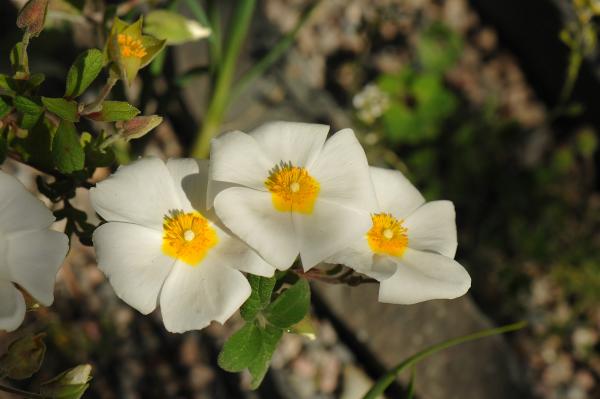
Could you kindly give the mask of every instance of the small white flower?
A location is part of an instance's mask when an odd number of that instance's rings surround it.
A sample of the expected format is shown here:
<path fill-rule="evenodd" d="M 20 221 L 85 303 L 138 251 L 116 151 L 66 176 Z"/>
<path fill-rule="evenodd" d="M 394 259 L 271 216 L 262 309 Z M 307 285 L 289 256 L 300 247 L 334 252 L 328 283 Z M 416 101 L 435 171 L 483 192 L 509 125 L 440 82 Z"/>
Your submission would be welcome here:
<path fill-rule="evenodd" d="M 359 119 L 368 124 L 371 124 L 385 112 L 389 107 L 390 100 L 388 94 L 384 92 L 374 83 L 369 83 L 359 93 L 354 96 L 353 101 L 353 105 L 357 110 Z"/>
<path fill-rule="evenodd" d="M 164 324 L 168 331 L 179 332 L 204 328 L 213 320 L 223 323 L 245 302 L 251 290 L 248 282 L 240 270 L 270 277 L 275 270 L 242 242 L 229 234 L 215 222 L 213 216 L 205 211 L 208 161 L 198 161 L 191 159 L 169 160 L 166 164 L 158 158 L 144 158 L 129 165 L 120 167 L 117 172 L 91 190 L 91 199 L 95 209 L 108 222 L 96 229 L 93 236 L 99 267 L 108 277 L 118 296 L 143 314 L 153 312 L 159 300 Z"/>
<path fill-rule="evenodd" d="M 54 301 L 53 291 L 57 273 L 68 251 L 68 239 L 66 235 L 49 229 L 55 218 L 42 202 L 29 193 L 22 184 L 13 177 L 0 170 L 0 330 L 12 331 L 18 328 L 24 320 L 26 308 L 24 297 L 13 283 L 17 284 L 25 290 L 35 299 L 44 306 L 50 306 Z"/>
<path fill-rule="evenodd" d="M 226 226 L 256 250 L 268 261 L 282 271 L 292 266 L 299 253 L 305 270 L 309 269 L 357 239 L 371 223 L 368 212 L 376 203 L 365 154 L 351 129 L 345 129 L 338 132 L 326 141 L 329 126 L 314 124 L 275 122 L 264 125 L 247 134 L 237 131 L 222 135 L 212 141 L 210 170 L 211 188 L 216 212 Z"/>
<path fill-rule="evenodd" d="M 453 299 L 466 293 L 471 283 L 470 276 L 462 266 L 453 259 L 456 253 L 457 243 L 454 205 L 449 201 L 434 201 L 427 203 L 419 192 L 400 172 L 371 167 L 371 175 L 379 206 L 372 210 L 372 224 L 370 228 L 363 231 L 363 237 L 347 248 L 326 260 L 331 263 L 341 263 L 380 281 L 379 301 L 387 303 L 410 304 L 433 299 Z"/>

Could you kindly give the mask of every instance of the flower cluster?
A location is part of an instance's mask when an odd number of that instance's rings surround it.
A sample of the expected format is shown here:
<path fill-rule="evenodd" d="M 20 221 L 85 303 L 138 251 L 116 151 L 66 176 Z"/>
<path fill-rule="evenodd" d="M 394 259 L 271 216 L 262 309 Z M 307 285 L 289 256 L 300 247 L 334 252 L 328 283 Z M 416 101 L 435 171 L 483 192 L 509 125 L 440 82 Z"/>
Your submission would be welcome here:
<path fill-rule="evenodd" d="M 261 126 L 248 134 L 238 131 L 224 134 L 213 140 L 210 161 L 187 159 L 170 160 L 166 163 L 156 158 L 143 158 L 120 169 L 90 192 L 95 210 L 108 222 L 95 231 L 93 239 L 100 269 L 107 275 L 118 296 L 145 315 L 160 305 L 165 327 L 174 333 L 203 328 L 214 320 L 223 323 L 244 303 L 252 290 L 243 272 L 271 277 L 276 270 L 287 270 L 299 259 L 305 272 L 323 262 L 342 264 L 381 282 L 379 297 L 381 302 L 407 304 L 438 298 L 453 298 L 463 295 L 470 286 L 470 277 L 463 267 L 454 260 L 457 244 L 454 207 L 450 201 L 435 201 L 427 203 L 415 187 L 399 172 L 369 166 L 363 149 L 350 129 L 341 130 L 327 139 L 329 126 L 300 123 L 276 122 Z"/>

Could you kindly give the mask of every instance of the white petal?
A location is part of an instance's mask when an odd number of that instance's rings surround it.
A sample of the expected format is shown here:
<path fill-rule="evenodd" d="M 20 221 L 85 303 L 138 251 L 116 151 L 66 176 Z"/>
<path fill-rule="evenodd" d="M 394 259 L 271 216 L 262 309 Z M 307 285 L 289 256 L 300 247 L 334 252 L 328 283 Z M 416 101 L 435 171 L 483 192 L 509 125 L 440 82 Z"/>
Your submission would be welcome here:
<path fill-rule="evenodd" d="M 457 262 L 450 258 L 441 255 L 413 250 L 408 248 L 399 262 L 395 274 L 391 277 L 381 282 L 379 297 L 380 302 L 400 304 L 411 304 L 434 299 L 452 299 L 464 295 L 470 287 L 471 279 L 466 270 Z"/>
<path fill-rule="evenodd" d="M 201 329 L 209 325 L 214 320 L 223 323 L 242 305 L 249 296 L 251 291 L 250 285 L 242 273 L 221 263 L 218 257 L 209 255 L 197 266 L 193 267 L 181 262 L 177 262 L 172 272 L 166 280 L 160 298 L 161 312 L 166 329 L 171 332 L 182 332 Z"/>
<path fill-rule="evenodd" d="M 17 179 L 12 176 L 0 171 L 0 223 L 3 233 L 36 230 L 47 228 L 54 222 L 55 218 L 43 203 L 29 192 L 25 188 Z"/>
<path fill-rule="evenodd" d="M 353 243 L 353 244 L 342 250 L 337 252 L 325 260 L 326 263 L 341 264 L 347 266 L 359 272 L 370 271 L 373 266 L 374 256 L 368 244 L 367 240 L 363 237 L 361 238 Z"/>
<path fill-rule="evenodd" d="M 143 158 L 128 165 L 119 167 L 117 172 L 90 190 L 91 200 L 96 211 L 107 221 L 136 223 L 162 231 L 163 218 L 168 212 L 183 207 L 176 194 L 172 177 L 163 161 L 157 158 Z"/>
<path fill-rule="evenodd" d="M 211 145 L 211 158 L 209 172 L 210 179 L 225 182 L 234 183 L 253 188 L 262 191 L 267 191 L 264 182 L 268 178 L 270 169 L 276 165 L 267 157 L 254 138 L 249 135 L 239 131 L 234 131 L 223 134 L 212 140 Z"/>
<path fill-rule="evenodd" d="M 267 123 L 253 130 L 250 135 L 256 139 L 262 149 L 269 157 L 273 163 L 278 164 L 282 161 L 285 162 L 291 162 L 293 166 L 309 167 L 319 154 L 327 137 L 329 126 L 325 125 L 293 122 L 283 122 L 279 121 Z"/>
<path fill-rule="evenodd" d="M 10 332 L 16 330 L 23 322 L 25 315 L 26 306 L 23 296 L 10 281 L 0 280 L 0 330 L 4 330 Z"/>
<path fill-rule="evenodd" d="M 215 249 L 222 261 L 228 266 L 244 272 L 266 277 L 270 277 L 274 275 L 275 267 L 268 263 L 246 244 L 239 239 L 226 233 L 220 234 L 220 240 L 218 245 Z"/>
<path fill-rule="evenodd" d="M 377 204 L 365 153 L 351 129 L 344 129 L 332 136 L 326 143 L 320 155 L 308 172 L 320 183 L 319 200 L 324 199 L 351 208 L 372 212 L 377 211 Z"/>
<path fill-rule="evenodd" d="M 218 194 L 214 204 L 217 215 L 230 230 L 253 248 L 269 263 L 281 270 L 289 269 L 299 253 L 299 247 L 296 234 L 293 227 L 292 218 L 290 212 L 280 212 L 273 209 L 271 194 L 241 187 L 234 187 L 225 190 Z"/>
<path fill-rule="evenodd" d="M 176 193 L 184 211 L 189 212 L 196 210 L 202 213 L 207 209 L 206 203 L 207 195 L 208 169 L 208 160 L 199 160 L 188 158 L 186 159 L 169 159 L 166 165 L 173 179 Z"/>
<path fill-rule="evenodd" d="M 156 308 L 158 295 L 165 280 L 172 269 L 176 259 L 164 255 L 161 248 L 162 244 L 162 234 L 152 229 L 137 225 L 126 223 L 111 222 L 98 227 L 93 234 L 93 240 L 99 268 L 106 274 L 117 295 L 131 306 L 144 314 L 148 314 Z"/>
<path fill-rule="evenodd" d="M 49 230 L 33 231 L 13 234 L 8 237 L 7 253 L 7 261 L 12 281 L 19 284 L 32 296 L 43 305 L 50 306 L 54 298 L 53 292 L 57 273 L 64 260 L 68 250 L 68 239 L 65 234 Z"/>
<path fill-rule="evenodd" d="M 421 194 L 406 178 L 402 173 L 396 170 L 392 170 L 374 167 L 370 167 L 370 171 L 380 211 L 390 213 L 397 218 L 404 219 L 420 206 L 425 203 L 425 199 Z"/>
<path fill-rule="evenodd" d="M 454 259 L 457 247 L 457 235 L 455 219 L 455 212 L 453 203 L 449 201 L 433 201 L 427 203 L 419 208 L 405 220 L 404 225 L 408 230 L 409 247 L 414 249 L 426 251 L 432 251 Z"/>
<path fill-rule="evenodd" d="M 308 270 L 346 247 L 351 243 L 358 241 L 369 229 L 371 225 L 371 219 L 369 214 L 351 209 L 323 200 L 317 200 L 311 215 L 293 213 L 294 226 L 300 239 L 300 255 L 304 269 Z"/>

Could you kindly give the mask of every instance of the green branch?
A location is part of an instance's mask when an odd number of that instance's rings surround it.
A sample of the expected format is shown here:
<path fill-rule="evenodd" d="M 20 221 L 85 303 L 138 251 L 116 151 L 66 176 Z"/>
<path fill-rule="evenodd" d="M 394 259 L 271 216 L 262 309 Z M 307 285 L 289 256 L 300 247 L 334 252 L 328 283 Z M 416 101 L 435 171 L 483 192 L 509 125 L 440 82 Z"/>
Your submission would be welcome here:
<path fill-rule="evenodd" d="M 415 365 L 420 361 L 440 351 L 460 344 L 495 335 L 518 330 L 526 326 L 526 322 L 523 321 L 516 323 L 496 328 L 484 330 L 476 333 L 456 338 L 441 342 L 413 355 L 402 362 L 389 371 L 377 381 L 373 387 L 366 393 L 363 399 L 375 399 L 382 395 L 389 385 L 395 380 L 397 375 L 405 369 Z"/>

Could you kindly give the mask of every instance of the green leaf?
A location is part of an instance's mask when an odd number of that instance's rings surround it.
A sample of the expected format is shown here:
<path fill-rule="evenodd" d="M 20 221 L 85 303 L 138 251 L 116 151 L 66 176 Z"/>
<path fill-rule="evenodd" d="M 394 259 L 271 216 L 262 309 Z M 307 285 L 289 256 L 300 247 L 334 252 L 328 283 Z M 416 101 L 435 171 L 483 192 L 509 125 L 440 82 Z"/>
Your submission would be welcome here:
<path fill-rule="evenodd" d="M 43 107 L 38 104 L 30 99 L 22 96 L 16 96 L 13 103 L 16 109 L 24 115 L 21 121 L 21 127 L 24 129 L 31 129 L 37 124 L 41 117 L 44 111 Z"/>
<path fill-rule="evenodd" d="M 248 367 L 261 350 L 262 342 L 262 335 L 259 327 L 254 323 L 246 323 L 243 327 L 231 336 L 225 343 L 221 352 L 218 357 L 218 363 L 220 367 L 227 371 L 234 372 L 239 372 Z"/>
<path fill-rule="evenodd" d="M 57 169 L 64 173 L 71 173 L 83 169 L 84 165 L 85 157 L 84 151 L 80 143 L 79 136 L 73 123 L 68 121 L 62 120 L 55 134 L 52 144 L 52 155 L 53 161 Z"/>
<path fill-rule="evenodd" d="M 310 287 L 308 283 L 305 279 L 301 279 L 285 291 L 264 310 L 264 315 L 268 322 L 279 328 L 286 329 L 299 322 L 303 319 L 308 312 L 310 305 Z"/>
<path fill-rule="evenodd" d="M 28 86 L 30 89 L 34 89 L 40 86 L 45 80 L 45 74 L 41 73 L 33 73 L 29 78 L 27 82 Z"/>
<path fill-rule="evenodd" d="M 77 97 L 82 94 L 97 77 L 103 68 L 103 55 L 101 51 L 97 49 L 90 49 L 79 55 L 68 71 L 66 86 L 65 97 Z"/>
<path fill-rule="evenodd" d="M 53 165 L 51 153 L 51 146 L 53 133 L 57 129 L 45 118 L 39 118 L 37 122 L 23 135 L 17 134 L 11 141 L 11 147 L 17 151 L 23 158 L 26 161 L 45 168 L 49 168 Z"/>
<path fill-rule="evenodd" d="M 273 277 L 270 278 L 253 275 L 249 275 L 248 280 L 252 289 L 251 295 L 249 297 L 240 309 L 240 314 L 246 321 L 250 321 L 254 319 L 258 313 L 264 309 L 269 305 L 273 289 L 277 280 Z"/>
<path fill-rule="evenodd" d="M 113 122 L 126 120 L 130 120 L 139 114 L 140 112 L 137 108 L 127 102 L 115 101 L 104 101 L 102 104 L 102 109 L 98 112 L 87 115 L 90 119 L 107 122 Z"/>
<path fill-rule="evenodd" d="M 0 90 L 4 90 L 5 91 L 10 92 L 14 91 L 14 85 L 11 78 L 9 76 L 2 74 L 0 74 Z"/>
<path fill-rule="evenodd" d="M 43 340 L 45 333 L 35 334 L 29 334 L 11 343 L 6 354 L 0 357 L 0 375 L 5 375 L 11 379 L 20 380 L 29 378 L 39 370 L 44 358 L 46 350 L 46 346 Z"/>
<path fill-rule="evenodd" d="M 71 100 L 67 100 L 63 98 L 57 98 L 41 97 L 42 102 L 47 109 L 47 110 L 55 114 L 62 119 L 71 122 L 77 122 L 79 119 L 78 110 L 78 106 L 76 102 Z"/>
<path fill-rule="evenodd" d="M 22 96 L 16 96 L 14 100 L 14 105 L 16 109 L 20 112 L 24 114 L 37 115 L 41 115 L 44 111 L 43 107 L 32 100 L 26 97 Z"/>
<path fill-rule="evenodd" d="M 155 10 L 145 15 L 145 24 L 144 31 L 149 34 L 157 38 L 166 40 L 167 44 L 173 45 L 177 45 L 201 39 L 209 36 L 210 30 L 193 20 L 188 19 L 175 12 L 166 10 Z"/>
<path fill-rule="evenodd" d="M 2 118 L 6 116 L 12 109 L 12 107 L 0 97 L 0 118 Z"/>
<path fill-rule="evenodd" d="M 260 329 L 261 337 L 261 344 L 259 352 L 252 360 L 248 368 L 252 376 L 251 384 L 250 387 L 255 390 L 261 383 L 268 370 L 271 358 L 283 334 L 283 330 L 275 327 L 267 325 L 264 329 Z"/>

